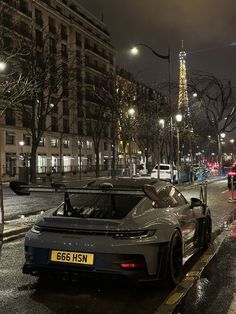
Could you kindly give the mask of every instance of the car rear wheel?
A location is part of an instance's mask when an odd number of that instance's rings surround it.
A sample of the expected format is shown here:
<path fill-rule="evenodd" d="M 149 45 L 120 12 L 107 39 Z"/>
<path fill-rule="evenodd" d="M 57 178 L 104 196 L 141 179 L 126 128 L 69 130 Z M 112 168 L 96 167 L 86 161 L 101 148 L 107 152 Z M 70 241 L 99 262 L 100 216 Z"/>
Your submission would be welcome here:
<path fill-rule="evenodd" d="M 168 255 L 166 269 L 165 282 L 166 286 L 171 287 L 177 285 L 180 279 L 181 274 L 183 265 L 182 246 L 182 239 L 179 231 L 176 230 L 172 236 L 170 243 L 168 245 Z"/>

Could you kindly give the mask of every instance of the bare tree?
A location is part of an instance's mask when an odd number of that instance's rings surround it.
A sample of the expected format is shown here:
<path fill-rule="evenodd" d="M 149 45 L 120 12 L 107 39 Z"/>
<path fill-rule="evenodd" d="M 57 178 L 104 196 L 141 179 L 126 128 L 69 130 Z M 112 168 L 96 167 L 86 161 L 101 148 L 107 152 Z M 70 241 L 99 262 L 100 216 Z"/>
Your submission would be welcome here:
<path fill-rule="evenodd" d="M 42 33 L 36 33 L 35 41 L 30 41 L 24 44 L 24 48 L 23 52 L 25 57 L 21 59 L 21 76 L 26 79 L 32 82 L 32 89 L 27 95 L 27 100 L 18 103 L 15 109 L 18 118 L 26 129 L 32 139 L 31 154 L 31 182 L 35 182 L 36 178 L 36 163 L 37 150 L 44 132 L 52 127 L 52 114 L 58 106 L 63 98 L 68 100 L 72 93 L 75 83 L 76 78 L 75 73 L 75 62 L 76 58 L 75 53 L 71 50 L 68 51 L 66 46 L 61 46 L 58 50 L 58 43 L 61 41 L 58 35 L 51 36 L 46 30 L 43 37 Z M 62 112 L 60 117 L 62 118 Z"/>
<path fill-rule="evenodd" d="M 200 131 L 200 129 L 206 130 L 206 129 L 217 134 L 224 132 L 230 132 L 236 129 L 236 113 L 235 98 L 236 96 L 234 87 L 232 87 L 231 82 L 226 80 L 222 80 L 216 77 L 212 74 L 204 73 L 198 73 L 189 80 L 189 84 L 190 90 L 196 92 L 197 96 L 196 101 L 192 102 L 190 110 L 191 112 L 193 126 Z"/>

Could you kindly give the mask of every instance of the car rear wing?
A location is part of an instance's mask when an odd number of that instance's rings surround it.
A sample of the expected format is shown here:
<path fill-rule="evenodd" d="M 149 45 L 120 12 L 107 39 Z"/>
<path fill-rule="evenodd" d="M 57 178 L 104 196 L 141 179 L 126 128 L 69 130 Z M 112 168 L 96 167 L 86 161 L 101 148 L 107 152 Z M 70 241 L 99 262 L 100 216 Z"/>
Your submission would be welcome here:
<path fill-rule="evenodd" d="M 22 182 L 12 181 L 9 185 L 13 192 L 19 195 L 30 195 L 31 192 L 53 193 L 57 192 L 61 193 L 65 193 L 92 194 L 105 194 L 103 193 L 109 194 L 132 195 L 140 196 L 144 197 L 146 196 L 143 190 L 135 188 L 135 189 L 122 188 L 118 188 L 111 186 L 107 184 L 104 184 L 96 188 L 92 188 L 88 186 L 82 187 L 69 187 L 62 183 L 52 183 L 51 186 L 41 185 L 29 185 Z"/>

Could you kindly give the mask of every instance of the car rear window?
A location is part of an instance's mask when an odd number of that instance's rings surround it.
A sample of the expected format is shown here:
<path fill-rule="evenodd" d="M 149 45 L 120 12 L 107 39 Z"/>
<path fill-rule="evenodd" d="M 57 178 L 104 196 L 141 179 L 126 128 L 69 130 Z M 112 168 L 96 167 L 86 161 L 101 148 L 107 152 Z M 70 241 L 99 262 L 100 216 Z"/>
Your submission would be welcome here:
<path fill-rule="evenodd" d="M 128 195 L 110 194 L 102 193 L 96 194 L 69 194 L 70 203 L 68 207 L 66 212 L 66 216 L 82 218 L 111 219 L 122 219 L 142 200 L 142 196 L 132 195 Z M 56 213 L 61 216 L 60 210 Z"/>
<path fill-rule="evenodd" d="M 160 170 L 169 170 L 170 169 L 169 165 L 160 165 Z M 158 165 L 154 168 L 157 169 L 158 169 Z"/>

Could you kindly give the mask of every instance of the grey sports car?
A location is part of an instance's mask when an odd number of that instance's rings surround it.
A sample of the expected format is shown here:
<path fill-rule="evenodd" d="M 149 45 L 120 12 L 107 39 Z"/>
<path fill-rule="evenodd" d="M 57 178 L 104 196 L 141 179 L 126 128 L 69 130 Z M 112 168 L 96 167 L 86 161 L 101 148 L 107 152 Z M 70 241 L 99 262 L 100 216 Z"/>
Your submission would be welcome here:
<path fill-rule="evenodd" d="M 23 273 L 39 276 L 49 273 L 60 273 L 69 277 L 104 274 L 128 277 L 139 281 L 162 280 L 171 285 L 177 284 L 180 278 L 184 261 L 198 249 L 208 247 L 211 239 L 211 219 L 210 212 L 206 204 L 199 199 L 193 198 L 188 202 L 182 194 L 171 184 L 153 179 L 139 179 L 119 178 L 115 179 L 94 180 L 85 187 L 81 188 L 66 188 L 64 201 L 58 208 L 47 211 L 35 224 L 25 237 L 25 255 L 26 259 L 23 269 Z"/>

